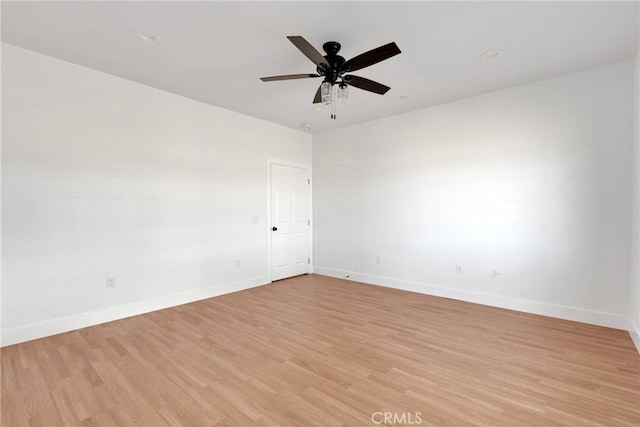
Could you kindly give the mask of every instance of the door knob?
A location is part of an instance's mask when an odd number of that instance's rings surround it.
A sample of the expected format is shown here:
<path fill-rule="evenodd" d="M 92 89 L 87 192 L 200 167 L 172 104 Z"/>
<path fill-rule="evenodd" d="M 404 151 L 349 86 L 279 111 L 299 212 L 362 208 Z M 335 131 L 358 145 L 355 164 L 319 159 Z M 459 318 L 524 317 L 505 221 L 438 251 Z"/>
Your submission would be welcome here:
<path fill-rule="evenodd" d="M 277 227 L 273 226 L 272 229 L 272 231 L 276 231 L 279 229 Z"/>

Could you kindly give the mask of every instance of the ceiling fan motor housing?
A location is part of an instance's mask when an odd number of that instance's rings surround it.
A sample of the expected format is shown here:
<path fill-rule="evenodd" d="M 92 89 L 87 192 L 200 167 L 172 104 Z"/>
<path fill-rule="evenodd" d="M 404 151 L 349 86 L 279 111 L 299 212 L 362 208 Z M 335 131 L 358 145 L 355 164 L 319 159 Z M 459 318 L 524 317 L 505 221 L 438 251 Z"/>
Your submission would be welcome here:
<path fill-rule="evenodd" d="M 325 81 L 330 82 L 332 85 L 336 83 L 339 78 L 349 70 L 341 68 L 346 61 L 345 58 L 337 54 L 341 48 L 340 43 L 333 41 L 329 41 L 323 44 L 323 50 L 328 54 L 323 57 L 329 62 L 329 67 L 323 64 L 318 65 L 317 69 L 317 73 L 325 77 Z"/>

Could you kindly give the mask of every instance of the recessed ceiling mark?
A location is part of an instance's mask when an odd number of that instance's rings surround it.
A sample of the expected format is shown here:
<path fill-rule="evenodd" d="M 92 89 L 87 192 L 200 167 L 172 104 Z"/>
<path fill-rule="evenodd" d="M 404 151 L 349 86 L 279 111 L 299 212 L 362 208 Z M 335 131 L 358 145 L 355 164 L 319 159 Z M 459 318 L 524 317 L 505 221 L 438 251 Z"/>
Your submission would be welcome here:
<path fill-rule="evenodd" d="M 491 49 L 481 54 L 481 59 L 487 59 L 485 60 L 493 59 L 497 58 L 503 54 L 503 50 L 501 49 Z"/>
<path fill-rule="evenodd" d="M 137 38 L 138 38 L 143 41 L 150 43 L 156 42 L 157 41 L 157 37 L 153 32 L 146 30 L 137 30 L 135 33 Z"/>

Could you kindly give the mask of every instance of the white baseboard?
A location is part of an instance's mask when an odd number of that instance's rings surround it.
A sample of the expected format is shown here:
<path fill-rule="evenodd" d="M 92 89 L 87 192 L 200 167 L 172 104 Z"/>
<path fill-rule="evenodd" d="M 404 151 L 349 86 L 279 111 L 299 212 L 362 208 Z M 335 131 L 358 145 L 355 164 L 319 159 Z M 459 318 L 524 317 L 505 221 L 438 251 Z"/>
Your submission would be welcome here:
<path fill-rule="evenodd" d="M 270 282 L 265 274 L 237 281 L 158 297 L 148 300 L 112 307 L 102 310 L 62 317 L 2 330 L 0 342 L 2 347 L 91 326 L 176 306 L 242 290 L 266 284 Z"/>
<path fill-rule="evenodd" d="M 640 353 L 640 328 L 630 318 L 628 322 L 628 331 L 635 346 L 639 353 Z"/>
<path fill-rule="evenodd" d="M 558 318 L 617 329 L 628 330 L 628 321 L 626 317 L 618 314 L 573 307 L 511 297 L 434 285 L 394 278 L 340 270 L 316 265 L 313 270 L 317 274 L 340 278 L 348 276 L 350 280 L 430 295 L 448 298 L 513 310 Z"/>

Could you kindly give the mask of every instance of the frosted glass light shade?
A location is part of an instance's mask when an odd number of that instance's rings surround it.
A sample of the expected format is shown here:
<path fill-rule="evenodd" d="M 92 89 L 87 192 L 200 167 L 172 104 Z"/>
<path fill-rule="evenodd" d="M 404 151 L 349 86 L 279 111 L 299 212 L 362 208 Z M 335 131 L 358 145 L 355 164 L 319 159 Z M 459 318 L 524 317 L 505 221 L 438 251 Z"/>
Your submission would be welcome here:
<path fill-rule="evenodd" d="M 323 82 L 321 85 L 321 92 L 322 104 L 326 105 L 330 105 L 332 100 L 332 87 L 331 83 L 327 82 Z"/>
<path fill-rule="evenodd" d="M 348 98 L 348 87 L 347 85 L 343 83 L 338 86 L 337 95 L 338 100 L 347 100 Z"/>

